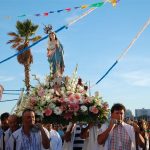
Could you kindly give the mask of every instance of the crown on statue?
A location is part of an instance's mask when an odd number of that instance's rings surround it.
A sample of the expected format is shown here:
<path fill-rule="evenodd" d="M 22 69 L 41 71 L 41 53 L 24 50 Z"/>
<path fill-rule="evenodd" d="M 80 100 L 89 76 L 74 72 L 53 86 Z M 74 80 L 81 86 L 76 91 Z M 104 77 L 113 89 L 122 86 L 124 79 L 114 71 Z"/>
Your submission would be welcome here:
<path fill-rule="evenodd" d="M 46 27 L 44 27 L 44 31 L 46 34 L 50 34 L 51 33 L 53 28 L 52 29 L 52 25 L 48 24 L 50 25 L 45 26 L 47 25 L 43 25 Z"/>

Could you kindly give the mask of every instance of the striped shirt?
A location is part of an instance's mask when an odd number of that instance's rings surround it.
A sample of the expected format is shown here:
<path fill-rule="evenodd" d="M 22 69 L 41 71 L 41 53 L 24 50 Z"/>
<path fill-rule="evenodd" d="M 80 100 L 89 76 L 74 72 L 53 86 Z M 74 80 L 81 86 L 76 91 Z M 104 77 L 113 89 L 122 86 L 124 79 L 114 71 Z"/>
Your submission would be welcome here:
<path fill-rule="evenodd" d="M 74 137 L 73 148 L 73 150 L 82 150 L 84 142 L 84 141 L 85 140 L 80 138 L 81 129 L 82 129 L 80 125 L 76 125 Z"/>
<path fill-rule="evenodd" d="M 41 148 L 41 141 L 40 143 L 38 136 L 37 138 L 37 133 L 31 132 L 30 131 L 30 136 L 29 137 L 24 134 L 23 130 L 21 131 L 22 135 L 22 139 L 21 150 L 40 150 Z"/>
<path fill-rule="evenodd" d="M 9 139 L 6 147 L 7 150 L 12 150 L 14 149 L 14 145 L 16 145 L 16 150 L 40 150 L 44 149 L 42 145 L 42 138 L 41 133 L 40 131 L 36 132 L 30 132 L 30 136 L 28 137 L 25 135 L 22 128 L 19 129 L 12 134 Z M 48 137 L 49 139 L 49 133 L 44 127 L 44 130 Z"/>

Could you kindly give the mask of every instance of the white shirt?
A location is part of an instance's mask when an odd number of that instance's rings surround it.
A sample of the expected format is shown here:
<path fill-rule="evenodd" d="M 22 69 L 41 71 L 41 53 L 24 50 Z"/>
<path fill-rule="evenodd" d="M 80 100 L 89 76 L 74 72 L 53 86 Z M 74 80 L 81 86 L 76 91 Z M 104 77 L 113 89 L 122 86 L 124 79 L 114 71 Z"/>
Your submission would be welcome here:
<path fill-rule="evenodd" d="M 122 124 L 125 129 L 127 132 L 131 140 L 131 150 L 136 150 L 135 138 L 135 134 L 134 129 L 131 125 L 127 124 L 124 122 Z M 112 131 L 110 131 L 109 135 L 106 141 L 105 142 L 104 146 L 104 150 L 108 150 L 108 145 L 112 135 Z M 104 123 L 106 124 L 103 124 L 101 128 L 101 132 L 99 133 L 103 133 L 108 127 L 108 123 Z"/>
<path fill-rule="evenodd" d="M 86 140 L 85 138 L 83 149 L 84 150 L 102 150 L 103 148 L 103 146 L 99 145 L 97 141 L 97 137 L 99 133 L 100 128 L 99 130 L 98 126 L 94 126 L 90 128 L 89 131 L 89 136 Z"/>
<path fill-rule="evenodd" d="M 56 130 L 51 129 L 50 134 L 50 146 L 51 150 L 62 150 L 62 140 L 59 134 Z"/>
<path fill-rule="evenodd" d="M 5 141 L 5 145 L 7 145 L 8 140 L 12 133 L 12 130 L 11 132 L 10 128 L 6 131 L 5 132 L 5 139 L 4 137 Z"/>
<path fill-rule="evenodd" d="M 27 146 L 29 146 L 26 136 L 24 136 L 22 128 L 19 129 L 12 134 L 9 139 L 6 146 L 6 150 L 13 150 L 15 141 L 16 141 L 16 150 L 40 150 L 44 149 L 42 143 L 42 138 L 41 133 L 40 131 L 36 132 L 30 132 L 30 137 L 31 143 L 35 143 L 34 144 L 30 144 L 30 147 Z M 49 139 L 49 134 L 47 130 L 47 129 L 44 128 L 44 130 L 48 137 Z M 27 148 L 24 147 L 29 147 Z"/>

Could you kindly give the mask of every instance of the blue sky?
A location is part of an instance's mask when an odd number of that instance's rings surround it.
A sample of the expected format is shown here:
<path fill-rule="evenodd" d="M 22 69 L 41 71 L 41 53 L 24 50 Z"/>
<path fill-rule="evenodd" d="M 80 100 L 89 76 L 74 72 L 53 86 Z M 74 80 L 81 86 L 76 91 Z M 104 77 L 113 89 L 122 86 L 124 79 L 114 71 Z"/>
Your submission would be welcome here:
<path fill-rule="evenodd" d="M 108 3 L 94 11 L 86 17 L 68 28 L 67 30 L 63 30 L 56 34 L 64 47 L 65 55 L 64 53 L 65 65 L 65 75 L 71 75 L 77 63 L 79 65 L 78 70 L 78 75 L 86 82 L 93 84 L 97 82 L 115 61 L 122 52 L 129 44 L 150 16 L 149 14 L 150 0 L 121 0 L 115 9 Z M 149 68 L 150 64 L 150 27 L 148 27 L 136 42 L 127 54 L 107 76 L 97 85 L 91 89 L 91 92 L 99 91 L 103 97 L 109 104 L 111 108 L 113 103 L 120 102 L 133 111 L 137 108 L 150 108 L 150 96 L 149 92 L 150 86 L 150 72 Z M 70 20 L 82 14 L 86 10 L 77 9 L 70 12 L 64 12 L 51 14 L 47 17 L 42 16 L 40 17 L 31 16 L 34 14 L 46 12 L 52 10 L 57 10 L 65 8 L 78 6 L 86 4 L 90 4 L 100 2 L 97 0 L 24 0 L 1 0 L 0 9 L 0 17 L 1 21 L 0 26 L 0 61 L 9 56 L 14 54 L 15 50 L 12 49 L 5 43 L 11 38 L 6 34 L 11 31 L 16 31 L 15 25 L 17 20 L 22 21 L 26 19 L 31 19 L 33 23 L 39 25 L 37 35 L 45 36 L 43 29 L 43 24 L 52 24 L 54 29 L 55 30 L 64 25 Z M 19 89 L 24 87 L 24 68 L 17 62 L 16 57 L 0 65 L 0 82 L 4 87 L 6 89 Z M 49 66 L 46 55 L 47 43 L 47 39 L 32 48 L 32 53 L 34 57 L 34 62 L 31 66 L 31 74 L 37 74 L 42 80 L 45 75 L 49 74 Z M 7 111 L 10 112 L 13 107 L 16 103 L 16 101 L 12 102 L 0 103 L 0 113 Z M 3 100 L 18 98 L 18 96 L 8 95 L 3 95 Z M 17 16 L 24 14 L 28 15 L 28 17 L 17 18 Z M 10 19 L 6 19 L 5 16 L 10 16 Z M 31 83 L 35 84 L 31 78 Z"/>

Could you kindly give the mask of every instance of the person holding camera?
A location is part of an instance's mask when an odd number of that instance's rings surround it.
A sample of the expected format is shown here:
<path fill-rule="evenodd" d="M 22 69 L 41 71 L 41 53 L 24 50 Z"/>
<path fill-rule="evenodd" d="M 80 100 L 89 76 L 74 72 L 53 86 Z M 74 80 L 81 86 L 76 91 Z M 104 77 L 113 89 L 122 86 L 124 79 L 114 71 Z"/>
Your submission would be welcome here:
<path fill-rule="evenodd" d="M 38 150 L 49 149 L 50 147 L 49 137 L 49 133 L 45 128 L 44 129 L 40 123 L 35 124 L 35 112 L 33 110 L 29 109 L 25 109 L 22 114 L 22 127 L 13 133 L 12 134 L 9 139 L 6 148 L 8 150 Z"/>
<path fill-rule="evenodd" d="M 124 122 L 125 106 L 119 103 L 115 104 L 114 104 L 111 109 L 111 115 L 110 122 L 106 124 L 106 123 L 102 125 L 101 129 L 101 133 L 99 134 L 97 139 L 99 144 L 102 145 L 104 145 L 104 150 L 136 150 L 135 134 L 137 135 L 136 137 L 139 145 L 143 148 L 145 143 L 144 139 L 140 133 L 139 127 L 137 126 L 132 126 Z"/>

